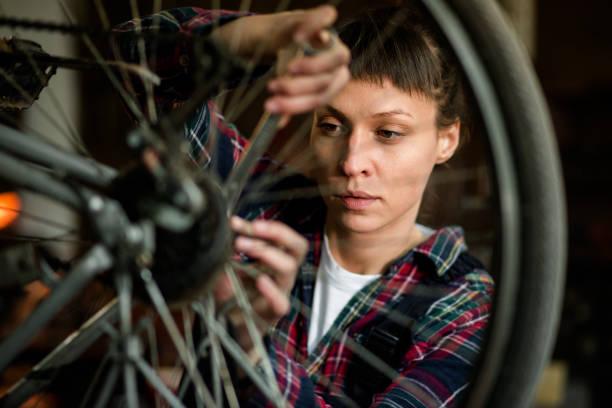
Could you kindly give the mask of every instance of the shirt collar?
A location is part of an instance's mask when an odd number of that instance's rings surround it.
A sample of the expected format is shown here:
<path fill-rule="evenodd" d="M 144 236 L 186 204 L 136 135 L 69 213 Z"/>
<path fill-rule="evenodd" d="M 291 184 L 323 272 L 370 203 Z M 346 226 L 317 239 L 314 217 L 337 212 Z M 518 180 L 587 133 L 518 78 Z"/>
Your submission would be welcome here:
<path fill-rule="evenodd" d="M 460 254 L 467 251 L 467 246 L 464 239 L 463 229 L 458 226 L 449 226 L 438 230 L 422 243 L 412 250 L 416 262 L 421 262 L 425 268 L 433 273 L 438 277 L 442 277 L 454 263 Z M 405 262 L 405 256 L 398 262 Z"/>

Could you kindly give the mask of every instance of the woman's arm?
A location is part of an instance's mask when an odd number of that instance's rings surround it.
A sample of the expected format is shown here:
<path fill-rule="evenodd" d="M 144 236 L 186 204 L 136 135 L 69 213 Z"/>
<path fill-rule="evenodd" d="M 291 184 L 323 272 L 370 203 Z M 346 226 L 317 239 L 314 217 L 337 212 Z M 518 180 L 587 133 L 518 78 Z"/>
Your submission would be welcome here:
<path fill-rule="evenodd" d="M 151 34 L 144 43 L 148 66 L 161 78 L 161 84 L 154 89 L 154 102 L 158 113 L 170 111 L 189 97 L 194 90 L 191 56 L 194 45 L 194 38 L 209 35 L 225 47 L 232 49 L 243 58 L 250 59 L 260 43 L 265 45 L 264 60 L 270 62 L 290 44 L 296 41 L 310 41 L 314 47 L 324 46 L 329 40 L 334 42 L 324 52 L 291 60 L 284 75 L 271 80 L 268 85 L 271 96 L 265 105 L 269 112 L 288 114 L 307 111 L 325 102 L 344 86 L 350 75 L 348 69 L 349 51 L 342 43 L 331 38 L 325 28 L 335 20 L 337 14 L 333 8 L 327 6 L 313 9 L 255 16 L 223 10 L 213 11 L 194 8 L 171 9 L 157 14 L 129 21 L 115 28 L 115 49 L 119 58 L 128 62 L 140 63 L 141 46 L 135 33 Z M 249 145 L 233 125 L 226 122 L 221 112 L 211 103 L 205 103 L 195 112 L 185 125 L 185 135 L 191 147 L 190 151 L 192 158 L 202 166 L 207 166 L 213 156 L 216 161 L 215 167 L 223 180 Z M 144 89 L 134 80 L 134 90 L 142 108 L 147 106 Z M 156 33 L 173 35 L 162 40 L 152 41 Z M 210 151 L 209 141 L 216 138 L 215 151 Z M 126 88 L 131 84 L 123 83 Z"/>
<path fill-rule="evenodd" d="M 193 91 L 194 84 L 191 77 L 194 37 L 207 36 L 236 55 L 248 61 L 269 65 L 275 62 L 279 54 L 292 45 L 308 42 L 315 48 L 325 48 L 324 52 L 292 59 L 281 69 L 282 75 L 270 83 L 268 88 L 272 96 L 266 103 L 266 107 L 270 112 L 287 114 L 302 113 L 324 103 L 343 87 L 349 78 L 348 64 L 350 53 L 345 45 L 331 37 L 325 28 L 333 24 L 337 16 L 335 9 L 329 6 L 322 6 L 313 9 L 290 11 L 275 14 L 253 15 L 225 10 L 213 11 L 196 8 L 186 8 L 172 9 L 153 15 L 132 20 L 115 27 L 115 50 L 119 53 L 118 57 L 127 62 L 141 63 L 141 45 L 137 33 L 145 35 L 145 54 L 149 68 L 161 78 L 162 84 L 155 89 L 156 101 L 166 107 L 175 102 L 186 99 Z M 261 61 L 250 61 L 256 57 L 261 57 Z M 171 33 L 175 37 L 163 37 Z"/>
<path fill-rule="evenodd" d="M 218 42 L 226 45 L 234 54 L 248 60 L 256 56 L 257 51 L 261 51 L 264 63 L 281 62 L 277 67 L 277 78 L 269 82 L 268 86 L 271 96 L 266 102 L 266 109 L 272 113 L 293 114 L 306 112 L 325 103 L 344 86 L 350 77 L 348 66 L 350 55 L 348 48 L 334 37 L 326 29 L 334 23 L 337 17 L 337 11 L 332 6 L 322 6 L 307 10 L 300 10 L 271 14 L 247 16 L 233 21 L 214 30 L 211 37 Z M 312 47 L 326 50 L 309 56 L 299 55 L 292 58 L 292 45 L 299 45 L 307 43 Z"/>

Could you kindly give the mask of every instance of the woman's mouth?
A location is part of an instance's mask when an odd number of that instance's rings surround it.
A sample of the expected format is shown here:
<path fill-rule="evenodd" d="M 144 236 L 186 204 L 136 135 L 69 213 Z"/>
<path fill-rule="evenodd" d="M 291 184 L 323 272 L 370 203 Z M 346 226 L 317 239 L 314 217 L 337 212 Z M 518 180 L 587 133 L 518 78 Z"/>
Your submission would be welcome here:
<path fill-rule="evenodd" d="M 340 194 L 334 196 L 338 198 L 345 208 L 349 210 L 364 210 L 375 202 L 379 197 L 372 196 L 364 192 L 358 191 L 350 191 Z"/>

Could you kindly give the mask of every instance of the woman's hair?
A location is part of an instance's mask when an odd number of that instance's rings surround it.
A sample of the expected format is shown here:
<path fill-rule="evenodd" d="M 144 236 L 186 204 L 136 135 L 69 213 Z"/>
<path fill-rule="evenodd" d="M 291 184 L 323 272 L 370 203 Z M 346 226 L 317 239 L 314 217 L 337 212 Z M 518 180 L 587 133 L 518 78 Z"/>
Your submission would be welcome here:
<path fill-rule="evenodd" d="M 437 124 L 439 128 L 451 125 L 460 119 L 462 123 L 462 137 L 466 131 L 468 122 L 461 69 L 445 37 L 439 30 L 436 22 L 418 5 L 382 8 L 365 11 L 354 17 L 339 27 L 339 36 L 351 51 L 350 71 L 353 78 L 383 85 L 383 80 L 388 80 L 398 88 L 410 94 L 421 94 L 437 103 Z"/>

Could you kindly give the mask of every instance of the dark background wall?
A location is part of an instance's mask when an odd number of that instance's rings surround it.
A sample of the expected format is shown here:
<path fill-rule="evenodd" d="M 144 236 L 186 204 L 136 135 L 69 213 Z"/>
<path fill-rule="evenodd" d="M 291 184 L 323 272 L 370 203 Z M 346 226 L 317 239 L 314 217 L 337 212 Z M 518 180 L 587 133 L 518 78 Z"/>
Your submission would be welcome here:
<path fill-rule="evenodd" d="M 589 390 L 592 407 L 607 406 L 608 382 L 606 374 L 612 362 L 612 332 L 610 328 L 610 290 L 612 266 L 612 175 L 609 166 L 612 149 L 612 135 L 609 125 L 612 109 L 612 3 L 605 0 L 592 0 L 584 3 L 566 0 L 542 0 L 538 2 L 536 67 L 550 106 L 559 143 L 566 185 L 569 222 L 569 256 L 565 304 L 555 357 L 569 362 L 570 381 Z"/>

